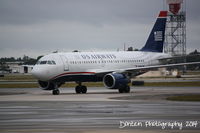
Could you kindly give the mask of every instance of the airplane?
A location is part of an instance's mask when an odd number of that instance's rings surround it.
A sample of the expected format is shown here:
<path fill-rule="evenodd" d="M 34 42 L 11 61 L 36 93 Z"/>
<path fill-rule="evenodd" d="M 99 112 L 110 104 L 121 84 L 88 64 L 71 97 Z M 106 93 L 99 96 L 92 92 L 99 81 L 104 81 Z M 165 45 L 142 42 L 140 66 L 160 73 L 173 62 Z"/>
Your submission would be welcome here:
<path fill-rule="evenodd" d="M 130 93 L 130 88 L 128 84 L 130 82 L 130 78 L 135 76 L 141 74 L 143 70 L 148 70 L 156 68 L 178 66 L 192 64 L 197 64 L 197 62 L 184 63 L 172 64 L 161 64 L 160 60 L 163 58 L 171 58 L 170 54 L 163 53 L 163 49 L 165 29 L 167 16 L 167 11 L 160 11 L 159 15 L 153 27 L 146 43 L 142 49 L 138 51 L 124 51 L 102 52 L 79 52 L 55 53 L 49 54 L 40 58 L 33 68 L 32 73 L 33 76 L 38 79 L 38 82 L 41 88 L 45 90 L 52 90 L 53 95 L 60 95 L 59 87 L 66 82 L 70 82 L 74 81 L 78 84 L 75 88 L 75 93 L 87 93 L 87 87 L 81 84 L 84 82 L 97 82 L 102 81 L 105 87 L 109 89 L 118 89 L 119 93 Z"/>

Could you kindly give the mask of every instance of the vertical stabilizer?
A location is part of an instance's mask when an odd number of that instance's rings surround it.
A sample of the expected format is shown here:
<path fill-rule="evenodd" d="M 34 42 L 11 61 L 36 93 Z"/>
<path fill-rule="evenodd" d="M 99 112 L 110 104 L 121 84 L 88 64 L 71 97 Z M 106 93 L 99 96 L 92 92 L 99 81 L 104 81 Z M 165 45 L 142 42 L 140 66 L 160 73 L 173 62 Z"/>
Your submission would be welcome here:
<path fill-rule="evenodd" d="M 160 11 L 159 15 L 149 36 L 147 41 L 145 45 L 141 50 L 141 51 L 154 52 L 163 52 L 163 47 L 165 34 L 165 30 L 167 15 L 167 11 Z"/>

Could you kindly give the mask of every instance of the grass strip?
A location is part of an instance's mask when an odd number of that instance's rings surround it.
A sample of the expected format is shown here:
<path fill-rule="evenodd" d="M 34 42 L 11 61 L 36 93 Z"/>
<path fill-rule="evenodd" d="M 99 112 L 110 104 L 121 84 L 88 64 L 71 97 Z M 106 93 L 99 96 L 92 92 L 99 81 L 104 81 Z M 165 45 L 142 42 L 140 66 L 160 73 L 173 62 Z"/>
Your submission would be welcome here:
<path fill-rule="evenodd" d="M 18 83 L 16 84 L 0 84 L 0 88 L 37 88 L 40 86 L 36 83 L 25 83 L 27 84 L 22 83 Z"/>
<path fill-rule="evenodd" d="M 0 88 L 37 88 L 40 86 L 36 83 L 18 83 L 14 84 L 0 84 Z M 85 85 L 88 87 L 103 87 L 103 83 L 101 82 L 87 82 L 85 83 L 82 84 Z M 73 87 L 77 86 L 77 84 L 72 82 L 70 82 L 65 84 L 64 84 L 60 87 Z"/>
<path fill-rule="evenodd" d="M 145 82 L 144 86 L 156 86 L 160 87 L 158 86 L 172 87 L 196 87 L 200 86 L 200 82 L 196 81 L 192 82 L 193 81 L 189 82 L 191 81 L 187 82 L 188 81 L 184 82 Z"/>
<path fill-rule="evenodd" d="M 143 85 L 146 86 L 161 87 L 165 86 L 163 87 L 200 87 L 200 82 L 147 82 Z M 20 83 L 11 84 L 7 83 L 9 84 L 0 84 L 0 88 L 36 88 L 40 86 L 36 83 L 22 83 L 18 82 Z M 86 85 L 88 87 L 102 87 L 104 86 L 102 82 L 84 82 L 83 85 Z M 73 87 L 77 86 L 77 84 L 73 82 L 69 82 L 69 83 L 64 84 L 60 87 Z"/>
<path fill-rule="evenodd" d="M 20 75 L 16 74 L 17 75 L 11 74 L 7 74 L 9 75 L 4 75 L 4 77 L 0 77 L 0 80 L 10 81 L 11 80 L 23 80 L 21 81 L 28 80 L 32 80 L 30 81 L 35 80 L 36 80 L 32 75 L 28 75 L 18 74 Z"/>
<path fill-rule="evenodd" d="M 176 101 L 200 101 L 200 94 L 189 94 L 187 95 L 173 96 L 168 97 L 167 100 Z"/>

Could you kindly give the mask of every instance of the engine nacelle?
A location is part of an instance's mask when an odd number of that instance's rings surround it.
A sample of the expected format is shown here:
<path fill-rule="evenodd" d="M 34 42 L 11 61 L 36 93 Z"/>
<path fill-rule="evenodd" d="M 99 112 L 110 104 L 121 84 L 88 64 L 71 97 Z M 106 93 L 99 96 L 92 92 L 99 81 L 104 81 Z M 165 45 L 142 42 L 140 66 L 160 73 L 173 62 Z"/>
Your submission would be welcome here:
<path fill-rule="evenodd" d="M 38 83 L 42 89 L 43 88 L 45 90 L 52 90 L 56 87 L 55 86 L 54 84 L 50 82 L 42 81 L 39 80 Z"/>
<path fill-rule="evenodd" d="M 103 79 L 103 82 L 105 86 L 109 89 L 117 89 L 121 87 L 119 86 L 126 85 L 131 81 L 123 74 L 117 73 L 116 73 L 112 73 L 105 75 Z"/>

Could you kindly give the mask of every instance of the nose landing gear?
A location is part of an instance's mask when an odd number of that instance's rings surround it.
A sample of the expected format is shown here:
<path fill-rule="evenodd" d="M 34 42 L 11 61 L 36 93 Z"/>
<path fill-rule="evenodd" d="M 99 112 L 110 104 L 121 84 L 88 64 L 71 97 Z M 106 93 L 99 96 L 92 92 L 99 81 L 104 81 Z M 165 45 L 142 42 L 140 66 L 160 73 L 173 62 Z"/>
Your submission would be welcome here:
<path fill-rule="evenodd" d="M 59 89 L 54 89 L 52 92 L 53 95 L 59 95 L 60 93 Z"/>
<path fill-rule="evenodd" d="M 53 96 L 54 95 L 59 95 L 60 93 L 60 92 L 58 88 L 64 83 L 54 83 L 52 91 Z"/>

